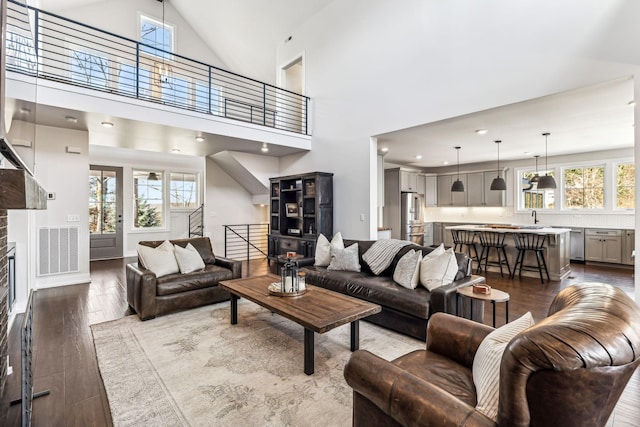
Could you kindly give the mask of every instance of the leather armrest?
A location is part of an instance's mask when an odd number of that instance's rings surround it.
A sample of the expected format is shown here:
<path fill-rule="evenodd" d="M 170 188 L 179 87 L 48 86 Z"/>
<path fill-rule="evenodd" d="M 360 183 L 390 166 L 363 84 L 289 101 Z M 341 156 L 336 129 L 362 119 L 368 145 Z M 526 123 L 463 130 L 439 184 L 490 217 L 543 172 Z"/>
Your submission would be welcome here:
<path fill-rule="evenodd" d="M 456 299 L 456 290 L 459 288 L 473 285 L 479 283 L 485 283 L 486 279 L 482 276 L 475 275 L 471 275 L 455 281 L 448 285 L 437 288 L 431 291 L 430 304 L 430 313 L 443 312 L 453 314 L 457 314 Z"/>
<path fill-rule="evenodd" d="M 436 353 L 453 360 L 471 369 L 473 364 L 473 359 L 479 346 L 482 341 L 494 328 L 471 320 L 444 313 L 436 313 L 430 317 L 427 328 L 427 339 L 426 350 Z"/>
<path fill-rule="evenodd" d="M 359 350 L 353 353 L 344 370 L 345 379 L 354 391 L 370 401 L 401 425 L 424 426 L 490 426 L 495 427 L 495 423 L 469 405 L 461 401 L 446 391 L 413 375 L 391 363 L 365 350 Z"/>
<path fill-rule="evenodd" d="M 309 266 L 313 265 L 315 262 L 315 258 L 313 257 L 307 257 L 309 258 L 304 258 L 297 260 L 298 267 L 302 267 Z"/>
<path fill-rule="evenodd" d="M 127 295 L 128 304 L 136 311 L 142 320 L 150 319 L 156 317 L 156 296 L 157 292 L 156 283 L 157 282 L 155 273 L 136 264 L 127 264 L 126 269 Z"/>
<path fill-rule="evenodd" d="M 227 268 L 231 270 L 233 279 L 240 278 L 242 277 L 242 262 L 234 260 L 228 258 L 220 257 L 216 256 L 215 261 L 215 265 Z"/>

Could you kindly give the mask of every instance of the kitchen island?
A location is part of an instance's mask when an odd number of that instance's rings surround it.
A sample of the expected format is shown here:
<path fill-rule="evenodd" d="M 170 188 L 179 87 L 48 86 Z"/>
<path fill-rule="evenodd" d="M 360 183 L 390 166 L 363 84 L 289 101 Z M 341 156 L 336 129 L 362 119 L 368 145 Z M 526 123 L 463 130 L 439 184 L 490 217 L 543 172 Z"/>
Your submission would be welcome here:
<path fill-rule="evenodd" d="M 480 232 L 483 231 L 489 231 L 512 234 L 515 233 L 529 233 L 546 235 L 544 255 L 549 274 L 551 280 L 558 281 L 564 279 L 571 273 L 570 264 L 570 228 L 564 228 L 501 224 L 465 224 L 446 227 L 446 230 L 463 230 Z M 505 240 L 507 256 L 510 265 L 512 269 L 518 252 L 515 246 L 513 239 L 508 236 Z M 535 257 L 529 258 L 529 253 L 525 259 L 525 264 L 535 264 Z M 536 277 L 537 273 L 523 270 L 523 276 L 527 276 Z M 494 267 L 489 267 L 489 271 L 500 271 Z M 478 240 L 478 250 L 480 249 L 479 238 Z"/>

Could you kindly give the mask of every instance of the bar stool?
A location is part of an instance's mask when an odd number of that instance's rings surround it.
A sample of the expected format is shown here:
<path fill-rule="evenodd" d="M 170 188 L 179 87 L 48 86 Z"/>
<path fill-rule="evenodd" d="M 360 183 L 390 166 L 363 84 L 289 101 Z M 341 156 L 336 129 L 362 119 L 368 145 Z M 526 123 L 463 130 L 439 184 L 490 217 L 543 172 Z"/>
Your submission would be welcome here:
<path fill-rule="evenodd" d="M 478 264 L 477 272 L 481 271 L 480 259 L 476 245 L 477 244 L 476 237 L 477 232 L 466 230 L 458 230 L 452 229 L 451 232 L 454 245 L 454 251 L 459 252 L 463 252 L 466 246 L 466 252 L 468 256 L 472 261 L 476 261 Z M 473 251 L 474 255 L 471 255 Z"/>
<path fill-rule="evenodd" d="M 547 236 L 542 234 L 526 233 L 514 233 L 513 237 L 515 245 L 518 250 L 518 253 L 511 277 L 512 279 L 514 276 L 519 264 L 519 277 L 521 277 L 523 269 L 527 271 L 538 271 L 542 283 L 544 284 L 543 273 L 543 269 L 548 281 L 550 279 L 544 256 L 544 244 Z M 524 259 L 527 251 L 534 252 L 536 257 L 537 265 L 524 265 Z"/>
<path fill-rule="evenodd" d="M 487 271 L 487 265 L 498 266 L 500 270 L 501 277 L 503 277 L 503 270 L 502 266 L 506 265 L 510 277 L 511 275 L 511 271 L 505 249 L 506 245 L 504 242 L 506 233 L 502 233 L 490 231 L 481 231 L 479 234 L 480 242 L 482 249 L 479 265 L 484 259 L 484 270 Z M 495 249 L 497 256 L 497 261 L 489 261 L 489 257 L 491 249 Z"/>

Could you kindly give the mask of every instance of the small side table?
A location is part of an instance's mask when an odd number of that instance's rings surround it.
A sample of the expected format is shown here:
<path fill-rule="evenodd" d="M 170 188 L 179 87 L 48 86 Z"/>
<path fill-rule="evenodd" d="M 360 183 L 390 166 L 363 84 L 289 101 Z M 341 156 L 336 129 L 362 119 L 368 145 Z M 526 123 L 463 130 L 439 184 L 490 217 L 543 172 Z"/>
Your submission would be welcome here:
<path fill-rule="evenodd" d="M 496 328 L 496 302 L 505 302 L 505 320 L 508 324 L 509 314 L 509 301 L 510 297 L 508 293 L 497 289 L 491 289 L 491 292 L 487 294 L 473 292 L 473 286 L 469 286 L 467 287 L 459 288 L 456 292 L 456 312 L 459 313 L 459 299 L 460 295 L 470 298 L 471 304 L 471 312 L 473 312 L 473 300 L 484 301 L 490 301 L 493 306 L 493 327 Z"/>

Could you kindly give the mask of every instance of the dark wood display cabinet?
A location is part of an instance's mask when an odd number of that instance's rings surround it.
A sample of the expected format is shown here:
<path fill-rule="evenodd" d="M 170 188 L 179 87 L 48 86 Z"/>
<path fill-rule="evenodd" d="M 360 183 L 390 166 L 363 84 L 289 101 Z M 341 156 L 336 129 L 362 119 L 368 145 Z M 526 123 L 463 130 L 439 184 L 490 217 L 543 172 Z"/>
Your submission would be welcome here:
<path fill-rule="evenodd" d="M 333 232 L 333 173 L 314 172 L 303 174 L 270 178 L 270 218 L 271 232 L 268 237 L 268 260 L 277 262 L 277 257 L 288 252 L 295 252 L 306 257 L 315 257 L 315 242 L 320 233 L 331 239 Z"/>

